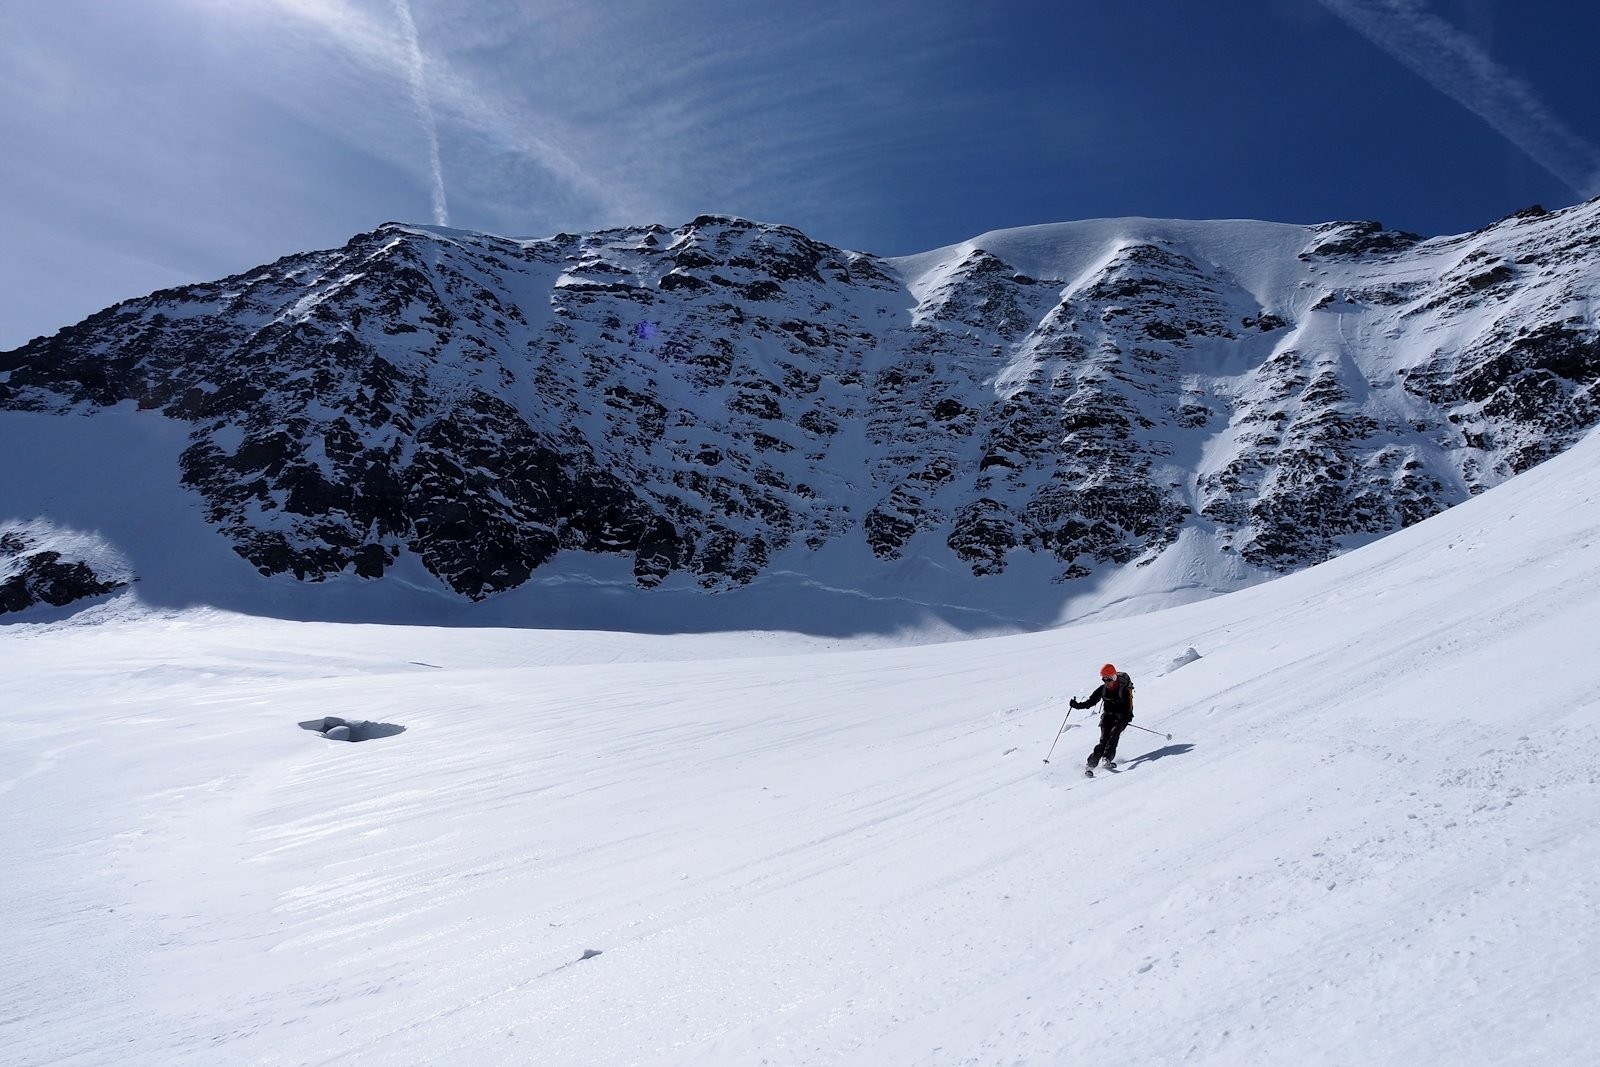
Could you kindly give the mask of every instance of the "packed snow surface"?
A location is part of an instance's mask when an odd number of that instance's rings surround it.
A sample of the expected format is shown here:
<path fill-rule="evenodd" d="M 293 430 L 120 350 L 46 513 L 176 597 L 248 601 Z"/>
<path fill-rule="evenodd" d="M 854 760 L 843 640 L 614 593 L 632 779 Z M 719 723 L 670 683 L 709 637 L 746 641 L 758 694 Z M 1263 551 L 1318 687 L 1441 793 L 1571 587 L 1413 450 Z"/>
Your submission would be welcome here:
<path fill-rule="evenodd" d="M 1595 1052 L 1600 840 L 1600 438 L 1595 438 L 1455 509 L 1311 570 L 1205 602 L 1030 634 L 898 646 L 764 632 L 669 635 L 288 622 L 200 608 L 151 610 L 129 593 L 63 620 L 0 627 L 0 907 L 8 929 L 0 985 L 0 1059 L 9 1064 L 320 1064 L 1589 1063 Z M 1137 720 L 1122 740 L 1120 773 L 1082 777 L 1094 720 L 1067 707 L 1109 659 L 1136 680 Z M 356 744 L 304 727 L 331 716 L 377 731 Z"/>

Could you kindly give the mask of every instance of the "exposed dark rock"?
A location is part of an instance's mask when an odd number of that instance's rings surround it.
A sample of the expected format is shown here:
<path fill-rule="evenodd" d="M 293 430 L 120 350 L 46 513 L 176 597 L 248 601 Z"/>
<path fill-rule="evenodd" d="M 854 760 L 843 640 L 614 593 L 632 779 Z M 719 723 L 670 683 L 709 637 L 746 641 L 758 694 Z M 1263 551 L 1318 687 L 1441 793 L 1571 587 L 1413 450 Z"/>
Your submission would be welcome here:
<path fill-rule="evenodd" d="M 971 565 L 974 574 L 980 576 L 997 574 L 1004 570 L 1006 554 L 1021 544 L 1018 531 L 1019 523 L 1005 506 L 990 498 L 981 498 L 957 512 L 947 543 L 959 558 Z"/>
<path fill-rule="evenodd" d="M 1316 238 L 1315 243 L 1300 255 L 1300 259 L 1343 259 L 1400 252 L 1410 248 L 1422 240 L 1421 236 L 1410 232 L 1386 229 L 1379 221 L 1368 221 L 1331 223 L 1312 228 Z"/>
<path fill-rule="evenodd" d="M 102 578 L 86 561 L 64 559 L 62 553 L 47 549 L 33 550 L 30 543 L 14 533 L 6 533 L 0 540 L 0 558 L 9 557 L 11 574 L 0 582 L 0 614 L 18 612 L 40 605 L 59 607 L 112 592 L 124 586 L 124 582 Z"/>

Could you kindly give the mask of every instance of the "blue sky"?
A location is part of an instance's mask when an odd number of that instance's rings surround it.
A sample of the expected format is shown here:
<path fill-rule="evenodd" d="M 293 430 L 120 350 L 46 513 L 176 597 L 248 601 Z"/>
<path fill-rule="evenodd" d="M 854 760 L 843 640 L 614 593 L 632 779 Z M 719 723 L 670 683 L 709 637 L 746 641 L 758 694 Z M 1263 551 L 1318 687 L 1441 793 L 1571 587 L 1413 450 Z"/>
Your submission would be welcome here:
<path fill-rule="evenodd" d="M 995 228 L 1094 217 L 1256 218 L 1305 223 L 1363 217 L 1428 234 L 1465 232 L 1536 201 L 1555 208 L 1600 194 L 1600 95 L 1593 69 L 1600 8 L 1590 0 L 1142 0 L 1138 3 L 860 0 L 773 4 L 719 0 L 52 0 L 0 0 L 0 349 L 63 326 L 121 298 L 241 270 L 294 251 L 332 246 L 392 218 L 527 236 L 727 213 L 794 225 L 827 242 L 892 256 L 926 250 Z"/>

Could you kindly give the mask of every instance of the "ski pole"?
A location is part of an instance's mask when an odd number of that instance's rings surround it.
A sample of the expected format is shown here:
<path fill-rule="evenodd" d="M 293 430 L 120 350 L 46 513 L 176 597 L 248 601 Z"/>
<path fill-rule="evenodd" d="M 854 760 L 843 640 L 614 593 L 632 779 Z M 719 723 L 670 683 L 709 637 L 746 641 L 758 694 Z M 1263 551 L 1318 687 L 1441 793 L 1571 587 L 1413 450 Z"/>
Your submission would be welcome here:
<path fill-rule="evenodd" d="M 1053 741 L 1049 751 L 1043 762 L 1049 764 L 1049 755 L 1053 754 L 1053 750 L 1061 735 L 1070 716 L 1072 709 L 1069 708 L 1066 717 L 1064 717 L 1062 725 Z"/>
<path fill-rule="evenodd" d="M 1130 722 L 1126 725 L 1139 729 L 1161 736 L 1168 740 L 1172 740 L 1172 735 L 1169 733 L 1163 733 L 1159 731 L 1149 729 Z"/>

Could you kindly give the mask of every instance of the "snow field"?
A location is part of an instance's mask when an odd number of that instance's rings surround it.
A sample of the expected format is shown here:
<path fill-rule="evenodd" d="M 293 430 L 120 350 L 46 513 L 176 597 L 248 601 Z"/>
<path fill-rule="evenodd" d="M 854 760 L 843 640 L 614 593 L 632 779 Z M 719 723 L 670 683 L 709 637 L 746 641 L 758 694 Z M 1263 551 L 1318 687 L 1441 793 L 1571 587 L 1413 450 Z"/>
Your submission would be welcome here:
<path fill-rule="evenodd" d="M 1029 635 L 907 647 L 838 646 L 773 633 L 677 636 L 293 623 L 207 611 L 141 615 L 126 597 L 73 622 L 1 628 L 0 907 L 11 920 L 11 965 L 0 969 L 0 1046 L 14 1063 L 759 1063 L 792 1064 L 1107 1063 L 1584 1063 L 1592 1053 L 1600 809 L 1597 438 L 1574 450 L 1456 509 L 1311 571 L 1198 604 Z M 1137 681 L 1137 726 L 1122 737 L 1122 772 L 1083 780 L 1078 765 L 1093 742 L 1093 718 L 1074 711 L 1048 766 L 1041 762 L 1067 709 L 1109 658 Z M 406 732 L 357 744 L 329 741 L 296 725 L 324 714 L 398 724 Z"/>

